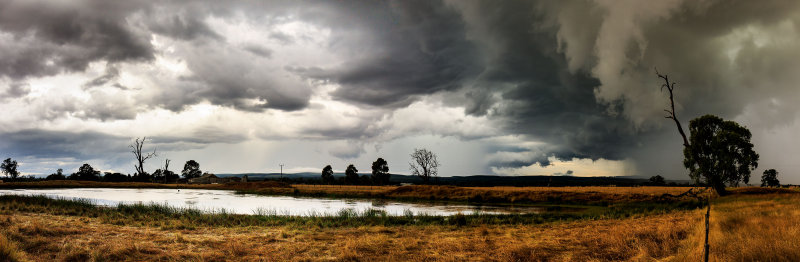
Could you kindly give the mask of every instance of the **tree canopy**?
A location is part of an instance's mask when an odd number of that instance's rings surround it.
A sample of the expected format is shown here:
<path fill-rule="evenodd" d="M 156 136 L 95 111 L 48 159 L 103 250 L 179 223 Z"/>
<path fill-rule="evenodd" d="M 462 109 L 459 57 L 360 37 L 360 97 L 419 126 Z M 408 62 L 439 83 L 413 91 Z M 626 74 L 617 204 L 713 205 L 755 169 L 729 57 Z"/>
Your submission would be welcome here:
<path fill-rule="evenodd" d="M 389 169 L 387 161 L 382 158 L 378 158 L 375 162 L 372 163 L 372 181 L 376 183 L 381 185 L 388 184 L 390 178 Z"/>
<path fill-rule="evenodd" d="M 753 145 L 750 141 L 752 135 L 748 129 L 732 121 L 726 121 L 714 115 L 705 115 L 690 121 L 689 129 L 691 134 L 689 145 L 684 148 L 684 166 L 690 170 L 690 176 L 696 183 L 705 183 L 714 189 L 718 194 L 723 195 L 727 193 L 725 185 L 737 185 L 741 182 L 748 183 L 750 178 L 751 171 L 757 167 L 759 156 L 753 149 Z"/>
<path fill-rule="evenodd" d="M 334 179 L 332 167 L 329 165 L 327 165 L 322 169 L 321 178 L 324 184 L 325 183 L 330 184 L 334 182 Z"/>
<path fill-rule="evenodd" d="M 649 180 L 650 185 L 664 185 L 666 184 L 665 180 L 662 176 L 658 175 L 654 175 L 656 176 L 652 176 Z"/>
<path fill-rule="evenodd" d="M 347 183 L 352 184 L 356 184 L 359 182 L 359 178 L 358 171 L 354 165 L 350 164 L 347 168 L 345 174 L 346 174 L 345 179 Z"/>
<path fill-rule="evenodd" d="M 95 181 L 99 181 L 100 179 L 100 171 L 96 170 L 90 165 L 86 163 L 79 168 L 77 173 L 72 173 L 74 174 L 70 175 L 70 179 L 79 180 Z"/>
<path fill-rule="evenodd" d="M 761 186 L 764 187 L 779 187 L 780 183 L 778 179 L 777 180 L 778 172 L 774 169 L 768 169 L 763 172 L 761 180 L 762 182 Z"/>
<path fill-rule="evenodd" d="M 202 172 L 199 167 L 200 167 L 199 163 L 194 160 L 190 160 L 186 162 L 182 171 L 182 176 L 187 179 L 195 178 L 201 176 Z"/>
<path fill-rule="evenodd" d="M 12 160 L 11 158 L 7 158 L 0 164 L 0 168 L 5 175 L 7 177 L 11 179 L 11 180 L 15 180 L 19 175 L 19 173 L 17 170 L 18 164 L 16 160 Z"/>

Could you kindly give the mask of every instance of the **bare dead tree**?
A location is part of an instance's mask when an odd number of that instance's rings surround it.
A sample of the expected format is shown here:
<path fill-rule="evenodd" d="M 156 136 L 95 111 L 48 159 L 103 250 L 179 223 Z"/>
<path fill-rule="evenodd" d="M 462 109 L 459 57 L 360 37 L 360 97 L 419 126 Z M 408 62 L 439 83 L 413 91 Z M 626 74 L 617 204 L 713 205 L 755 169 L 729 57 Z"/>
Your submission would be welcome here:
<path fill-rule="evenodd" d="M 673 120 L 683 140 L 683 144 L 686 149 L 690 149 L 690 143 L 679 121 L 675 112 L 674 94 L 675 82 L 670 82 L 668 75 L 664 74 L 665 75 L 660 74 L 656 68 L 655 71 L 657 76 L 665 82 L 661 86 L 662 92 L 665 88 L 669 91 L 670 108 L 664 110 L 667 114 L 665 118 Z M 708 262 L 709 258 L 710 246 L 708 242 L 709 238 L 710 202 L 707 194 L 706 201 L 707 208 L 705 218 L 705 232 L 704 255 L 704 261 Z M 695 152 L 693 150 L 689 150 L 695 155 L 694 159 L 698 159 Z M 690 190 L 681 195 L 691 192 Z"/>
<path fill-rule="evenodd" d="M 689 141 L 679 121 L 675 112 L 675 105 L 673 95 L 674 89 L 676 82 L 670 82 L 668 76 L 660 74 L 656 68 L 656 73 L 665 83 L 660 86 L 662 91 L 667 88 L 669 95 L 670 105 L 670 109 L 663 110 L 668 114 L 664 118 L 671 119 L 675 122 L 677 127 L 678 131 L 682 137 L 684 147 L 690 147 Z"/>
<path fill-rule="evenodd" d="M 166 158 L 165 160 L 165 164 L 162 172 L 164 175 L 164 183 L 168 183 L 167 182 L 169 172 L 168 168 L 170 161 L 170 159 Z"/>
<path fill-rule="evenodd" d="M 131 151 L 135 156 L 138 163 L 135 167 L 137 174 L 143 174 L 145 173 L 143 165 L 146 160 L 151 158 L 157 156 L 155 148 L 152 153 L 143 153 L 142 150 L 144 143 L 145 145 L 146 137 L 141 138 L 143 139 L 136 138 L 133 144 L 130 145 Z"/>
<path fill-rule="evenodd" d="M 412 160 L 410 164 L 410 170 L 412 174 L 417 176 L 423 179 L 425 183 L 428 183 L 431 177 L 436 177 L 438 174 L 438 168 L 440 165 L 436 156 L 434 153 L 426 149 L 415 149 L 413 153 L 411 154 Z"/>

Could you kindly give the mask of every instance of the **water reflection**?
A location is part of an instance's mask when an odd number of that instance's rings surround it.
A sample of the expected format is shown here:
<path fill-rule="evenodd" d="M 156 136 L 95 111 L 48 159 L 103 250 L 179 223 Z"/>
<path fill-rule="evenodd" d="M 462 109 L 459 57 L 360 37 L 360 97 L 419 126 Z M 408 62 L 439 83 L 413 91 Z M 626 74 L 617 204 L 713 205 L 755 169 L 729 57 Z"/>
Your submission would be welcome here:
<path fill-rule="evenodd" d="M 499 214 L 518 213 L 537 213 L 544 212 L 544 208 L 536 207 L 449 205 L 440 203 L 410 203 L 392 202 L 384 200 L 375 200 L 300 198 L 285 196 L 236 195 L 233 191 L 194 189 L 128 189 L 106 188 L 74 188 L 72 189 L 26 189 L 0 190 L 0 195 L 12 194 L 23 195 L 43 195 L 54 198 L 77 199 L 88 199 L 97 205 L 110 206 L 115 206 L 121 203 L 128 204 L 140 203 L 147 204 L 154 203 L 180 207 L 197 209 L 210 212 L 224 210 L 229 213 L 244 214 L 307 216 L 336 215 L 345 210 L 350 210 L 361 213 L 371 209 L 384 211 L 387 215 L 398 216 L 413 214 L 441 215 L 446 216 L 460 213 L 464 214 L 481 213 Z"/>

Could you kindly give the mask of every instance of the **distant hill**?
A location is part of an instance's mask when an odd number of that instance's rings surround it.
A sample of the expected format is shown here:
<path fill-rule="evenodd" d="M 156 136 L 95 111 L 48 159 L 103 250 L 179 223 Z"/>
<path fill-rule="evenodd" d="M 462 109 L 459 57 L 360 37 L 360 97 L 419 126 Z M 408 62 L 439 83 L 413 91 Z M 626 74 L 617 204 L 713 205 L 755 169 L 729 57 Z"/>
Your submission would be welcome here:
<path fill-rule="evenodd" d="M 473 176 L 465 176 L 439 177 L 437 184 L 464 186 L 609 186 L 613 185 L 618 186 L 633 186 L 646 184 L 649 179 L 638 177 L 587 177 L 565 176 L 504 176 L 482 175 L 477 175 Z M 309 182 L 313 183 L 320 180 L 320 173 L 312 172 L 302 172 L 300 173 L 284 173 L 282 177 L 297 182 Z M 281 173 L 240 173 L 238 174 L 215 174 L 220 177 L 240 177 L 246 174 L 250 180 L 272 180 L 281 179 Z M 421 179 L 415 176 L 392 174 L 390 180 L 391 184 L 410 183 L 422 183 Z M 686 180 L 670 180 L 670 182 L 683 185 L 691 184 Z M 334 178 L 344 177 L 345 173 L 334 173 Z M 371 175 L 367 173 L 360 173 L 360 175 Z"/>

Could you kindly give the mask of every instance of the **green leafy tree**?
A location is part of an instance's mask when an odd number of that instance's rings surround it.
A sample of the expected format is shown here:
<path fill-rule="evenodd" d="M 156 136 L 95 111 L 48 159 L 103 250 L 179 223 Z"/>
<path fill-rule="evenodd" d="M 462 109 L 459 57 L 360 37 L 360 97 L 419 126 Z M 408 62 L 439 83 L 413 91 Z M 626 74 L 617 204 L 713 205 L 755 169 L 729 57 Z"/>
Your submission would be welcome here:
<path fill-rule="evenodd" d="M 100 171 L 95 170 L 92 166 L 86 163 L 79 168 L 77 173 L 70 175 L 70 179 L 78 180 L 93 181 L 99 181 L 100 179 Z"/>
<path fill-rule="evenodd" d="M 44 179 L 48 180 L 65 180 L 66 178 L 63 174 L 63 169 L 59 168 L 58 170 L 57 168 L 57 172 L 49 175 Z"/>
<path fill-rule="evenodd" d="M 778 172 L 774 169 L 768 169 L 763 172 L 761 180 L 762 182 L 761 186 L 764 187 L 780 187 L 780 183 L 778 179 L 777 180 Z"/>
<path fill-rule="evenodd" d="M 334 182 L 335 181 L 334 179 L 332 167 L 330 165 L 326 165 L 323 169 L 321 174 L 321 178 L 323 182 L 323 183 L 330 184 Z"/>
<path fill-rule="evenodd" d="M 652 185 L 664 185 L 666 184 L 665 180 L 662 176 L 658 175 L 654 176 L 653 176 L 649 179 L 649 183 Z"/>
<path fill-rule="evenodd" d="M 5 175 L 7 177 L 11 180 L 13 181 L 14 180 L 19 176 L 19 172 L 17 170 L 18 164 L 16 160 L 12 160 L 11 158 L 7 158 L 0 164 L 0 168 Z"/>
<path fill-rule="evenodd" d="M 376 183 L 381 185 L 388 184 L 390 178 L 389 169 L 387 161 L 382 158 L 378 158 L 375 162 L 372 163 L 372 178 L 371 176 L 372 181 Z"/>
<path fill-rule="evenodd" d="M 128 182 L 130 178 L 124 174 L 118 173 L 105 172 L 104 177 L 103 175 L 102 181 L 109 182 Z"/>
<path fill-rule="evenodd" d="M 199 167 L 200 167 L 199 163 L 194 160 L 190 160 L 185 163 L 182 173 L 182 176 L 187 179 L 195 178 L 201 176 L 202 172 Z"/>
<path fill-rule="evenodd" d="M 345 174 L 346 174 L 345 179 L 346 183 L 351 184 L 356 184 L 359 182 L 359 178 L 358 171 L 354 165 L 350 164 L 347 168 Z"/>
<path fill-rule="evenodd" d="M 750 141 L 752 135 L 748 129 L 732 121 L 726 121 L 716 116 L 706 115 L 690 121 L 689 127 L 691 136 L 689 146 L 684 148 L 684 166 L 690 170 L 690 177 L 698 183 L 702 182 L 713 188 L 718 194 L 723 195 L 727 194 L 726 185 L 737 185 L 741 182 L 748 183 L 752 169 L 757 168 L 759 156 L 753 149 L 753 145 Z"/>
<path fill-rule="evenodd" d="M 752 135 L 748 129 L 732 121 L 726 121 L 714 115 L 705 115 L 690 121 L 690 138 L 688 138 L 676 114 L 673 94 L 676 82 L 670 82 L 668 75 L 662 75 L 656 70 L 656 74 L 665 82 L 661 86 L 662 91 L 666 88 L 669 93 L 670 107 L 664 110 L 667 114 L 665 118 L 673 120 L 683 140 L 684 151 L 684 165 L 690 172 L 690 177 L 697 183 L 704 183 L 712 188 L 720 195 L 727 195 L 725 185 L 737 185 L 741 182 L 748 183 L 751 171 L 756 168 L 759 155 L 753 150 L 753 146 L 750 140 Z"/>

